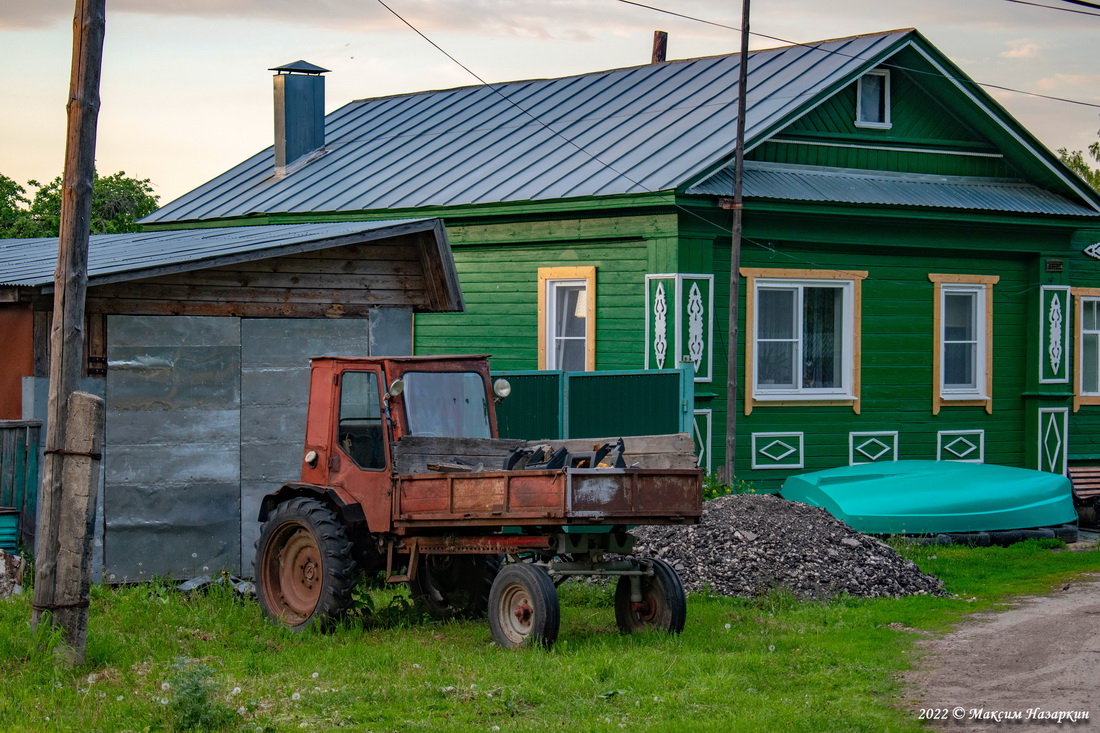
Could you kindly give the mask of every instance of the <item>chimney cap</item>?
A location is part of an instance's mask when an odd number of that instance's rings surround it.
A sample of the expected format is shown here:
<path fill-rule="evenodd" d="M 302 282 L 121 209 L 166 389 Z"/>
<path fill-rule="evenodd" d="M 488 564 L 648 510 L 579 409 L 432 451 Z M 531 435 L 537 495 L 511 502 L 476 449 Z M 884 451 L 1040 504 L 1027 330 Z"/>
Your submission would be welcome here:
<path fill-rule="evenodd" d="M 276 71 L 281 73 L 323 74 L 331 70 L 310 63 L 303 60 L 300 60 L 275 67 L 272 67 L 268 70 Z"/>

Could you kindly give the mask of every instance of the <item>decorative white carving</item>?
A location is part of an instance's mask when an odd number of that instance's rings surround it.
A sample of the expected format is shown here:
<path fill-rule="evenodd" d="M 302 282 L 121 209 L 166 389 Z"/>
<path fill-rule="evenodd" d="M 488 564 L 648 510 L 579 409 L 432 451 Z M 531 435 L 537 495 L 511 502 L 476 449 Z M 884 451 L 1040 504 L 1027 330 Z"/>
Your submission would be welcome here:
<path fill-rule="evenodd" d="M 1049 332 L 1048 355 L 1052 371 L 1056 376 L 1060 371 L 1061 362 L 1063 353 L 1062 341 L 1063 331 L 1062 326 L 1063 320 L 1061 302 L 1058 294 L 1054 293 L 1050 303 L 1048 319 L 1050 332 Z"/>
<path fill-rule="evenodd" d="M 693 283 L 689 293 L 688 305 L 689 329 L 688 351 L 696 373 L 699 371 L 704 351 L 704 341 L 703 337 L 704 325 L 703 317 L 704 309 L 701 293 L 697 283 Z"/>
<path fill-rule="evenodd" d="M 1100 260 L 1100 241 L 1089 246 L 1082 251 L 1087 255 Z"/>
<path fill-rule="evenodd" d="M 978 446 L 966 437 L 959 436 L 944 446 L 944 450 L 948 451 L 959 458 L 964 458 L 976 450 L 978 450 Z"/>
<path fill-rule="evenodd" d="M 892 447 L 877 438 L 871 438 L 856 446 L 855 450 L 867 457 L 872 461 L 876 461 L 884 455 L 892 451 Z"/>
<path fill-rule="evenodd" d="M 758 450 L 759 453 L 777 462 L 797 451 L 798 449 L 778 439 L 773 441 L 763 448 Z"/>
<path fill-rule="evenodd" d="M 667 353 L 668 344 L 667 337 L 667 301 L 663 283 L 658 283 L 654 305 L 654 351 L 658 369 L 663 369 Z"/>
<path fill-rule="evenodd" d="M 1043 442 L 1043 447 L 1047 461 L 1047 470 L 1054 473 L 1060 473 L 1060 467 L 1062 451 L 1062 428 L 1061 421 L 1062 413 L 1050 412 L 1047 415 L 1047 424 L 1044 429 Z"/>

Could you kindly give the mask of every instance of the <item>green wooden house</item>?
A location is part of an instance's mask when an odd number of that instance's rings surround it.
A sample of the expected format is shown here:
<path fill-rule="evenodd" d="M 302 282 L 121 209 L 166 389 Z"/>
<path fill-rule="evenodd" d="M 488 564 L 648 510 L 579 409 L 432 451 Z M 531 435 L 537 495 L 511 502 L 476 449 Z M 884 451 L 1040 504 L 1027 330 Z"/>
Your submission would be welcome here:
<path fill-rule="evenodd" d="M 791 472 L 902 458 L 982 461 L 1064 472 L 1068 463 L 1100 461 L 1100 194 L 1089 188 L 916 30 L 902 30 L 750 53 L 748 75 L 745 237 L 740 261 L 736 476 L 772 488 Z M 146 225 L 166 227 L 437 216 L 445 221 L 466 303 L 465 313 L 416 315 L 416 353 L 489 352 L 497 369 L 611 370 L 672 367 L 689 360 L 695 375 L 696 438 L 707 467 L 725 464 L 731 191 L 739 55 L 667 62 L 558 79 L 513 82 L 355 101 L 324 117 L 307 111 L 282 124 L 276 144 L 149 216 Z M 323 130 L 322 145 L 288 150 L 295 125 Z M 312 71 L 302 82 L 314 97 L 323 77 Z M 286 97 L 276 110 L 313 107 Z"/>

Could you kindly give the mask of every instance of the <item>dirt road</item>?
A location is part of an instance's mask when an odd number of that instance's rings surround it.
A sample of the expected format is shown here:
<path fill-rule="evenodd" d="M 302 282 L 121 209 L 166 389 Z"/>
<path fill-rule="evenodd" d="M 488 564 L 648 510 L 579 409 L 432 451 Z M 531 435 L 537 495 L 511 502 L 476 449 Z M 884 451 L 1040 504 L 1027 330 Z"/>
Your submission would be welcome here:
<path fill-rule="evenodd" d="M 906 676 L 915 717 L 932 718 L 932 728 L 954 733 L 1006 731 L 1100 731 L 1100 577 L 1073 582 L 1049 595 L 1021 598 L 1010 611 L 974 615 L 949 634 L 921 642 L 921 657 L 917 668 Z"/>

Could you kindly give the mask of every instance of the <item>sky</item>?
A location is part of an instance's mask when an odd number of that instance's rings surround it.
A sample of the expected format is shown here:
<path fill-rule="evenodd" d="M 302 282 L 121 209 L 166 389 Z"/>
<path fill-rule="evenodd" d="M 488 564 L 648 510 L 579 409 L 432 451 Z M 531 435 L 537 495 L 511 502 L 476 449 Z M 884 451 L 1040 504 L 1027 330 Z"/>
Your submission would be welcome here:
<path fill-rule="evenodd" d="M 108 0 L 96 159 L 98 171 L 151 179 L 163 205 L 272 144 L 273 130 L 271 67 L 302 59 L 326 67 L 326 113 L 354 99 L 475 84 L 477 80 L 401 23 L 375 0 Z M 1002 0 L 753 0 L 750 30 L 796 43 L 914 26 L 976 81 L 1100 105 L 1100 16 L 1065 11 L 1087 9 L 1058 0 L 1034 0 L 1062 11 Z M 387 4 L 486 82 L 553 77 L 648 63 L 654 29 L 669 32 L 668 60 L 737 52 L 739 32 L 670 16 L 616 0 L 386 0 Z M 0 125 L 0 172 L 19 182 L 51 180 L 63 170 L 74 0 L 0 0 L 0 88 L 4 102 Z M 987 90 L 1049 148 L 1083 149 L 1098 138 L 1100 109 L 1003 91 Z M 741 4 L 735 0 L 650 0 L 645 4 L 731 26 L 740 26 Z M 754 35 L 750 48 L 768 48 L 786 44 Z"/>

